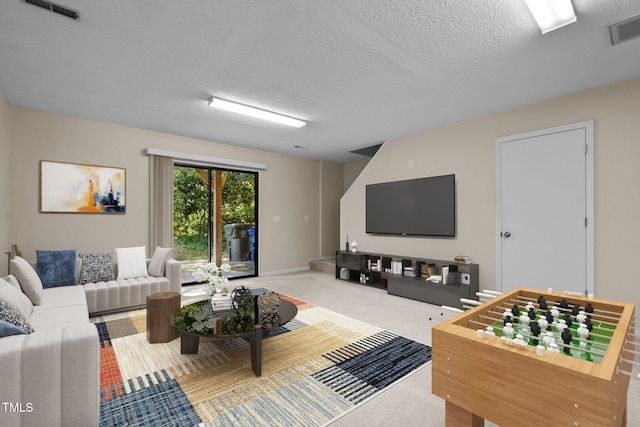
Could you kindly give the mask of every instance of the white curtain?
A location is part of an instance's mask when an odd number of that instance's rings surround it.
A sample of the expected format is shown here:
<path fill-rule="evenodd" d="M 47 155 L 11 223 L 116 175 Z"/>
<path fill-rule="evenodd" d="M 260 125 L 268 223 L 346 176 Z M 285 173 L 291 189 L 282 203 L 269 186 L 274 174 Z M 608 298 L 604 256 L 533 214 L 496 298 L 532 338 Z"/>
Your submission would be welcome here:
<path fill-rule="evenodd" d="M 150 216 L 149 251 L 151 256 L 157 246 L 164 247 L 173 247 L 173 210 L 174 206 L 173 201 L 174 197 L 173 184 L 173 169 L 174 163 L 172 157 L 157 155 L 149 155 L 150 161 Z"/>

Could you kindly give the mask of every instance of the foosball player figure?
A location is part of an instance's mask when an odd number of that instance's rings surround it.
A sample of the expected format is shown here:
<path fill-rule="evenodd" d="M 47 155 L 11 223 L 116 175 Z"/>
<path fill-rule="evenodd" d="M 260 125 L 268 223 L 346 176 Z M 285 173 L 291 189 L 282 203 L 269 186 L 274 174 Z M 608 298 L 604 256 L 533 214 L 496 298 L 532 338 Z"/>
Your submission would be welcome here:
<path fill-rule="evenodd" d="M 554 322 L 554 318 L 552 313 L 548 310 L 547 311 L 544 317 L 546 317 L 549 324 L 552 324 Z"/>
<path fill-rule="evenodd" d="M 586 321 L 585 319 L 585 323 L 587 326 L 589 331 L 591 332 L 593 330 L 593 326 L 591 318 L 591 316 L 587 316 Z"/>
<path fill-rule="evenodd" d="M 570 354 L 570 348 L 568 347 L 571 343 L 573 336 L 570 330 L 570 328 L 567 328 L 563 329 L 561 337 L 565 345 L 564 349 L 564 353 L 566 354 Z"/>
<path fill-rule="evenodd" d="M 566 313 L 564 317 L 567 327 L 571 327 L 573 322 L 569 313 Z"/>
<path fill-rule="evenodd" d="M 581 308 L 579 304 L 574 304 L 572 309 L 572 313 L 574 317 L 577 316 Z"/>
<path fill-rule="evenodd" d="M 511 309 L 514 318 L 517 318 L 519 316 L 520 312 L 519 306 L 516 304 L 514 304 L 512 310 Z"/>
<path fill-rule="evenodd" d="M 548 308 L 548 304 L 546 300 L 544 300 L 540 302 L 540 308 L 541 310 L 545 310 L 545 312 Z"/>
<path fill-rule="evenodd" d="M 533 336 L 533 345 L 536 346 L 540 343 L 539 342 L 538 338 L 541 331 L 541 327 L 537 321 L 533 320 L 530 325 L 531 333 Z"/>

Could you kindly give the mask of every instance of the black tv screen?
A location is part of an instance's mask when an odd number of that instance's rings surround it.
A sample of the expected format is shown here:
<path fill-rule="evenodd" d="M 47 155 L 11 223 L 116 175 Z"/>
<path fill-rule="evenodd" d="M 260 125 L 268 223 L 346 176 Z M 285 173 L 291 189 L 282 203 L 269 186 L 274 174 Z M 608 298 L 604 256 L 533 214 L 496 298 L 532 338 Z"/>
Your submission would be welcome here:
<path fill-rule="evenodd" d="M 448 175 L 366 185 L 366 233 L 383 234 L 429 236 L 455 237 L 456 212 L 455 207 L 455 174 Z"/>

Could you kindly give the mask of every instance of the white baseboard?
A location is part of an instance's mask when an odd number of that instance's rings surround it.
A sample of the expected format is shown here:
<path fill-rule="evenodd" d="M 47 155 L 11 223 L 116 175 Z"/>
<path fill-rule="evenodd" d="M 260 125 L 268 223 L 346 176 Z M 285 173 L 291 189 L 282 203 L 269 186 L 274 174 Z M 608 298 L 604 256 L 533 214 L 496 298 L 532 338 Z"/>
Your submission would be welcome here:
<path fill-rule="evenodd" d="M 324 256 L 326 257 L 314 258 L 310 259 L 309 262 L 318 261 L 331 260 L 335 260 L 335 256 Z"/>
<path fill-rule="evenodd" d="M 309 266 L 305 266 L 307 267 L 302 267 L 290 269 L 273 271 L 267 272 L 262 272 L 258 275 L 262 277 L 275 276 L 289 274 L 307 271 L 311 270 Z"/>

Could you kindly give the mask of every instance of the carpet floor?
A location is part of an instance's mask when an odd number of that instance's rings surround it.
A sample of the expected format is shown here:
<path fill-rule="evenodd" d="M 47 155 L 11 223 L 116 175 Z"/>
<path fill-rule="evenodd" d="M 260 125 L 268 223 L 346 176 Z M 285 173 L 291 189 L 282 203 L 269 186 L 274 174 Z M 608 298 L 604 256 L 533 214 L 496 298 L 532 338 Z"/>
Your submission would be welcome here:
<path fill-rule="evenodd" d="M 295 319 L 276 330 L 263 341 L 262 377 L 256 377 L 251 368 L 248 342 L 243 339 L 201 343 L 197 355 L 180 355 L 180 338 L 167 343 L 149 344 L 146 337 L 146 311 L 140 310 L 92 319 L 99 329 L 101 345 L 101 393 L 100 426 L 186 426 L 190 425 L 313 426 L 324 425 L 343 415 L 431 361 L 431 347 L 332 311 L 283 295 L 297 306 L 298 313 Z"/>

